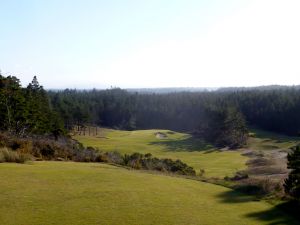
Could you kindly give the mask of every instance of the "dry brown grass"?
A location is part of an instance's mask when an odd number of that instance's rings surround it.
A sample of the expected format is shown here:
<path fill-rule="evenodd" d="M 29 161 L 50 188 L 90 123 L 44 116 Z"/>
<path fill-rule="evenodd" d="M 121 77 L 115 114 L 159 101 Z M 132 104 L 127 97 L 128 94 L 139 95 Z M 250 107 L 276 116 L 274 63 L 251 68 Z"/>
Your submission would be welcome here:
<path fill-rule="evenodd" d="M 11 150 L 7 148 L 1 148 L 0 151 L 0 163 L 4 162 L 8 162 L 23 163 L 29 160 L 31 160 L 31 155 L 24 153 L 19 152 Z"/>

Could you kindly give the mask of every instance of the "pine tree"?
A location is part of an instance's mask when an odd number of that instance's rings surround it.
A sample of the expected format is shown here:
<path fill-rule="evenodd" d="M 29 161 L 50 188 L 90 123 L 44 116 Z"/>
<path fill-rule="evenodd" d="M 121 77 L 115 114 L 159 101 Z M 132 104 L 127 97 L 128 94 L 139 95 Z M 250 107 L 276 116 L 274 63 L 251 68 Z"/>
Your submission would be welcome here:
<path fill-rule="evenodd" d="M 42 88 L 44 87 L 40 86 L 36 76 L 35 75 L 31 83 L 27 86 L 26 91 L 26 96 L 28 111 L 28 118 L 27 123 L 29 126 L 30 131 L 33 133 L 45 133 L 50 130 L 51 124 L 51 112 L 49 100 L 46 91 Z"/>
<path fill-rule="evenodd" d="M 2 130 L 6 130 L 12 133 L 18 134 L 23 132 L 25 125 L 25 120 L 27 112 L 26 109 L 26 104 L 23 91 L 21 87 L 20 80 L 13 76 L 4 77 L 0 75 L 0 102 L 1 120 L 0 125 Z"/>
<path fill-rule="evenodd" d="M 296 146 L 293 150 L 293 152 L 288 155 L 288 169 L 291 169 L 291 171 L 287 179 L 286 179 L 284 184 L 285 192 L 294 198 L 298 200 L 300 200 L 300 146 Z"/>
<path fill-rule="evenodd" d="M 243 116 L 239 111 L 234 108 L 228 108 L 226 112 L 226 115 L 223 123 L 223 127 L 221 129 L 221 133 L 218 142 L 233 149 L 241 147 L 246 144 L 247 138 L 248 133 L 245 120 Z"/>

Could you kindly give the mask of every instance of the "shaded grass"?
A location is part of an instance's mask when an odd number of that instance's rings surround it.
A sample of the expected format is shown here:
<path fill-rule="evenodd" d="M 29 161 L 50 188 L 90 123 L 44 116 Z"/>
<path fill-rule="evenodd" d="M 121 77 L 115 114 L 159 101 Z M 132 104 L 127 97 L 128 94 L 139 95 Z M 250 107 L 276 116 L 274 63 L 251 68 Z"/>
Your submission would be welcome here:
<path fill-rule="evenodd" d="M 11 225 L 19 224 L 26 225 L 70 224 L 74 225 L 113 224 L 117 225 L 128 224 L 134 225 L 155 224 L 167 225 L 176 224 L 221 224 L 236 225 L 245 224 L 249 225 L 266 224 L 297 224 L 297 222 L 266 202 L 257 202 L 248 197 L 223 187 L 202 182 L 160 175 L 156 175 L 125 169 L 103 164 L 64 162 L 36 162 L 32 165 L 0 164 L 0 224 Z M 231 199 L 244 199 L 234 201 Z"/>
<path fill-rule="evenodd" d="M 204 141 L 202 139 L 198 139 L 188 135 L 186 137 L 179 139 L 170 139 L 158 141 L 154 141 L 149 143 L 150 145 L 159 146 L 164 146 L 164 147 L 167 151 L 180 152 L 184 150 L 185 151 L 189 152 L 193 152 L 195 151 L 200 152 L 204 151 L 211 150 L 214 148 L 212 145 L 208 144 Z"/>
<path fill-rule="evenodd" d="M 238 171 L 246 168 L 245 164 L 248 158 L 242 155 L 237 151 L 219 151 L 203 141 L 195 138 L 188 134 L 175 132 L 167 130 L 149 130 L 125 131 L 106 129 L 101 129 L 101 133 L 98 137 L 92 136 L 75 136 L 73 137 L 86 146 L 98 147 L 101 151 L 118 151 L 123 154 L 130 154 L 136 152 L 142 153 L 143 154 L 150 153 L 156 157 L 163 158 L 179 159 L 191 166 L 199 173 L 200 169 L 205 169 L 205 176 L 222 178 L 226 176 L 231 176 Z M 158 132 L 167 134 L 167 139 L 159 139 L 154 136 Z"/>
<path fill-rule="evenodd" d="M 261 220 L 270 225 L 274 225 L 291 224 L 295 224 L 295 218 L 291 218 L 283 217 L 278 216 L 278 209 L 280 210 L 281 207 L 279 206 L 267 210 L 259 212 L 251 213 L 247 214 L 246 216 L 249 218 L 253 218 Z M 296 221 L 298 221 L 297 224 L 299 224 L 299 220 Z"/>
<path fill-rule="evenodd" d="M 299 205 L 294 204 L 292 203 L 287 202 L 283 203 L 280 203 L 266 210 L 261 211 L 257 212 L 247 213 L 245 216 L 249 218 L 257 219 L 261 221 L 259 224 L 264 224 L 264 223 L 272 225 L 289 224 L 295 224 L 297 220 L 298 222 L 299 216 L 296 212 L 292 213 L 291 212 L 294 207 L 294 211 L 299 210 Z M 243 194 L 243 193 L 232 190 L 228 190 L 230 191 L 220 193 L 217 197 L 221 199 L 221 201 L 225 203 L 238 204 L 256 201 L 259 201 L 256 197 Z M 286 211 L 289 214 L 285 214 Z M 281 212 L 280 215 L 277 213 Z M 293 217 L 290 215 L 293 214 Z"/>

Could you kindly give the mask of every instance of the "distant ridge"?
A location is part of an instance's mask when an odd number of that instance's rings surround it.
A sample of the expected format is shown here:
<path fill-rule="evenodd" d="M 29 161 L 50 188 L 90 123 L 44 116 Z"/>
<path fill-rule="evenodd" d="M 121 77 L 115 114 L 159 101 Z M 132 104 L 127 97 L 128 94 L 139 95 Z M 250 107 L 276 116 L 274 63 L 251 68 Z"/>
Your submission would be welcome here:
<path fill-rule="evenodd" d="M 76 88 L 56 89 L 54 88 L 46 89 L 47 91 L 58 92 L 59 92 L 67 90 L 73 91 L 75 90 L 80 92 L 89 91 L 103 91 L 113 89 L 118 89 L 125 90 L 132 93 L 151 94 L 155 93 L 158 94 L 176 93 L 181 92 L 222 92 L 243 91 L 257 90 L 262 91 L 275 90 L 296 89 L 300 89 L 300 85 L 267 85 L 263 86 L 243 87 L 177 87 L 155 88 L 119 88 L 115 87 L 99 89 L 97 88 L 92 88 L 80 89 Z"/>
<path fill-rule="evenodd" d="M 222 91 L 220 92 L 227 91 L 240 91 L 257 90 L 261 91 L 276 90 L 294 89 L 300 89 L 300 85 L 266 85 L 265 86 L 261 86 L 245 87 L 222 87 L 215 90 L 218 91 Z"/>
<path fill-rule="evenodd" d="M 167 93 L 186 92 L 210 92 L 214 91 L 221 92 L 241 91 L 258 90 L 262 91 L 275 90 L 282 89 L 280 90 L 289 89 L 300 89 L 300 85 L 287 86 L 285 85 L 267 85 L 265 86 L 242 87 L 178 87 L 158 88 L 130 88 L 124 89 L 130 92 L 134 92 L 148 94 L 154 93 L 161 94 Z"/>
<path fill-rule="evenodd" d="M 147 93 L 159 93 L 161 94 L 166 93 L 183 92 L 201 92 L 214 91 L 218 89 L 219 88 L 214 88 L 196 87 L 170 87 L 166 88 L 131 88 L 125 89 L 130 92 Z"/>

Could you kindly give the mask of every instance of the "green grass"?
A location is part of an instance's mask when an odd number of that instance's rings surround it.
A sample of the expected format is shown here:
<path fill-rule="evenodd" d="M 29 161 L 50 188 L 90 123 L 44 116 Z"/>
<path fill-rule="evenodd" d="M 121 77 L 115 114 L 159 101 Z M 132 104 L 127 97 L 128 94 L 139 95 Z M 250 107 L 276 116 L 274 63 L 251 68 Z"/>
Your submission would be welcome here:
<path fill-rule="evenodd" d="M 167 130 L 149 130 L 125 131 L 106 129 L 101 129 L 101 134 L 98 136 L 82 136 L 78 135 L 74 137 L 76 139 L 86 146 L 98 147 L 101 151 L 118 151 L 122 153 L 130 153 L 139 152 L 144 154 L 146 153 L 150 153 L 157 157 L 162 158 L 180 159 L 184 162 L 191 166 L 198 172 L 203 168 L 205 171 L 205 176 L 222 178 L 226 176 L 231 176 L 236 172 L 245 168 L 245 163 L 248 159 L 247 157 L 241 156 L 241 153 L 237 151 L 220 151 L 215 149 L 210 145 L 200 140 L 194 138 L 187 134 L 169 131 Z M 160 139 L 156 138 L 155 134 L 157 131 L 167 134 L 168 138 L 166 139 Z"/>
<path fill-rule="evenodd" d="M 289 224 L 298 224 L 294 220 L 265 202 L 254 201 L 251 197 L 241 195 L 229 189 L 215 185 L 187 179 L 166 176 L 125 169 L 103 164 L 64 162 L 36 162 L 31 164 L 10 164 L 6 163 L 0 164 L 0 224 L 7 225 L 63 225 L 67 224 L 74 225 L 107 225 L 111 224 L 120 225 L 131 225 L 158 224 L 162 225 L 193 224 L 210 225 L 221 224 L 226 225 Z"/>

